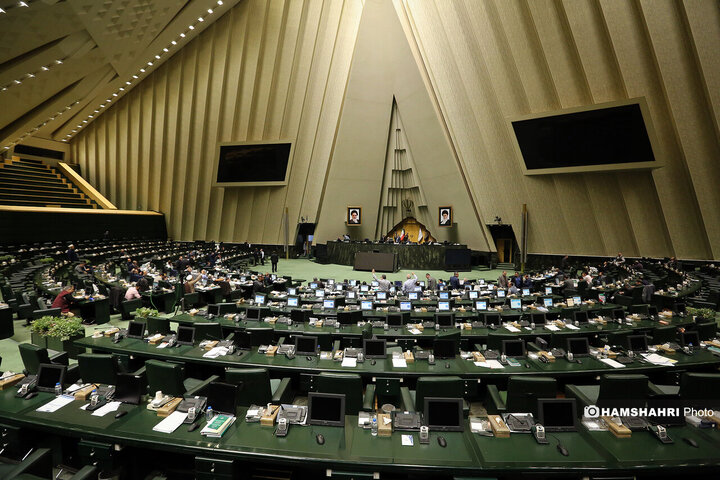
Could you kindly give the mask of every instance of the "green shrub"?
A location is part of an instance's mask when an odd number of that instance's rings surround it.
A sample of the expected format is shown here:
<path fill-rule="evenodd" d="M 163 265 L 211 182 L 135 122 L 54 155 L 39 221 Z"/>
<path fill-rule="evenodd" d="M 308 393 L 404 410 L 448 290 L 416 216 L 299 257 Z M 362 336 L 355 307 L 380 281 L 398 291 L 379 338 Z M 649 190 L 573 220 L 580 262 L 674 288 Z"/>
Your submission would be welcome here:
<path fill-rule="evenodd" d="M 691 316 L 695 316 L 703 318 L 710 320 L 714 320 L 716 316 L 716 312 L 710 308 L 701 308 L 687 307 L 686 309 L 687 313 Z"/>
<path fill-rule="evenodd" d="M 42 335 L 47 335 L 50 329 L 56 320 L 56 317 L 50 316 L 43 316 L 33 321 L 29 327 L 31 332 Z"/>
<path fill-rule="evenodd" d="M 136 309 L 135 314 L 136 317 L 142 318 L 146 318 L 150 316 L 156 316 L 159 314 L 158 310 L 144 307 L 143 307 Z"/>
<path fill-rule="evenodd" d="M 48 332 L 48 336 L 58 338 L 62 340 L 66 340 L 80 335 L 84 336 L 85 330 L 81 319 L 77 317 L 56 317 L 54 322 Z"/>

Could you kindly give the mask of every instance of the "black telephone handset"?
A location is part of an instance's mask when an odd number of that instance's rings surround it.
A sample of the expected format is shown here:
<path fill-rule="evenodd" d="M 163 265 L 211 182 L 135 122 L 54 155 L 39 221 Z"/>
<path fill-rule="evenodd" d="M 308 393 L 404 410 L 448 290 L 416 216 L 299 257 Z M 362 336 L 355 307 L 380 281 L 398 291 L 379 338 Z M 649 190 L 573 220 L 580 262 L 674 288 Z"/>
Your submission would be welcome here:
<path fill-rule="evenodd" d="M 17 392 L 15 396 L 17 398 L 24 398 L 28 395 L 36 390 L 37 383 L 36 380 L 32 380 L 23 384 L 19 387 Z"/>

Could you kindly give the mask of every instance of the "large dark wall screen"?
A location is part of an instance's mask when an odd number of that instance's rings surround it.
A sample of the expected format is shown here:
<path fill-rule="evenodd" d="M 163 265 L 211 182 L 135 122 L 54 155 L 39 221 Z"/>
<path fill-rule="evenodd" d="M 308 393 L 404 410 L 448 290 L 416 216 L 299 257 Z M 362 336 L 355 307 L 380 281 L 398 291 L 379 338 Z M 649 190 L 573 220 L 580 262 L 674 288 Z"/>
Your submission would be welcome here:
<path fill-rule="evenodd" d="M 291 143 L 278 143 L 276 144 L 237 145 L 221 145 L 216 180 L 219 183 L 284 182 L 291 149 Z"/>
<path fill-rule="evenodd" d="M 650 141 L 639 104 L 627 105 L 511 122 L 527 169 L 531 170 L 647 162 L 655 161 Z"/>

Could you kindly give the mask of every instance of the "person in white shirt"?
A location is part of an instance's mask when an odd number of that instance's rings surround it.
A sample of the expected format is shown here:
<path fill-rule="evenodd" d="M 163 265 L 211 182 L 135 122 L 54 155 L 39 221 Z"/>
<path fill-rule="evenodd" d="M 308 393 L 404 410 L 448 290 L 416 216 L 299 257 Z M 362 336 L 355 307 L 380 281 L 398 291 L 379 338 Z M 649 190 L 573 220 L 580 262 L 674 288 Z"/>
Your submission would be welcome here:
<path fill-rule="evenodd" d="M 588 272 L 584 272 L 583 279 L 588 285 L 588 286 L 592 286 L 593 282 L 592 277 Z"/>
<path fill-rule="evenodd" d="M 387 279 L 385 274 L 382 274 L 380 279 L 375 274 L 375 269 L 372 269 L 372 275 L 374 280 L 378 282 L 378 287 L 380 292 L 381 291 L 388 292 L 390 288 L 391 284 L 391 282 Z"/>
<path fill-rule="evenodd" d="M 407 275 L 407 280 L 403 283 L 402 292 L 407 293 L 415 291 L 416 284 L 417 280 L 417 277 L 413 271 L 412 273 Z"/>
<path fill-rule="evenodd" d="M 141 298 L 141 296 L 136 287 L 136 283 L 132 283 L 130 287 L 128 289 L 125 294 L 125 300 L 131 300 L 139 298 Z"/>

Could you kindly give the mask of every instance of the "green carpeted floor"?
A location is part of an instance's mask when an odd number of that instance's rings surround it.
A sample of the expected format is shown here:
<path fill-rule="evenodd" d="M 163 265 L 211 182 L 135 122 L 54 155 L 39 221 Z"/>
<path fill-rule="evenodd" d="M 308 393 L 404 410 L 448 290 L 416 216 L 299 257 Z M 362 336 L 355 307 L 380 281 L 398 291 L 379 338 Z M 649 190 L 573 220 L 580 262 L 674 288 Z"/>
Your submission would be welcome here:
<path fill-rule="evenodd" d="M 369 282 L 373 279 L 371 273 L 354 271 L 351 266 L 347 266 L 331 264 L 324 265 L 315 263 L 306 259 L 280 259 L 277 274 L 291 276 L 294 280 L 301 279 L 309 281 L 315 277 L 322 278 L 333 278 L 337 280 L 352 279 Z M 10 370 L 16 372 L 22 371 L 23 365 L 18 352 L 17 344 L 31 341 L 29 329 L 25 325 L 25 320 L 14 320 L 15 334 L 12 338 L 0 340 L 0 356 L 2 360 L 0 371 Z M 496 280 L 502 271 L 498 270 L 474 270 L 469 272 L 460 272 L 460 279 L 475 279 Z M 106 329 L 111 325 L 126 327 L 128 322 L 121 320 L 120 315 L 112 315 L 110 323 L 97 327 L 91 325 L 85 327 L 86 335 L 92 335 L 96 328 Z M 429 273 L 436 278 L 446 280 L 451 276 L 450 272 L 434 270 L 415 272 L 420 280 L 425 280 L 425 274 Z M 387 274 L 388 281 L 405 280 L 409 270 L 400 270 L 399 272 Z M 270 272 L 271 266 L 268 258 L 264 266 L 257 266 L 256 270 Z"/>

